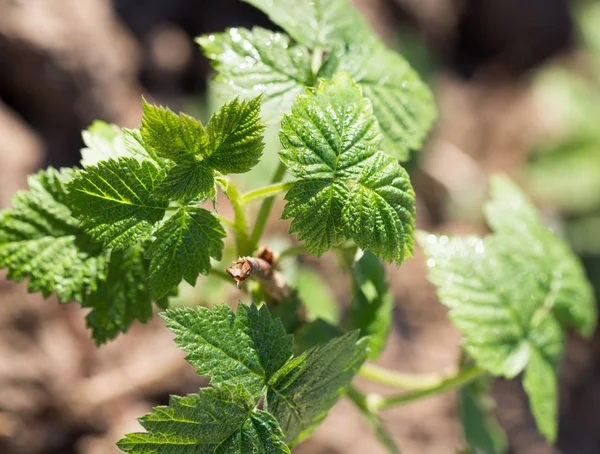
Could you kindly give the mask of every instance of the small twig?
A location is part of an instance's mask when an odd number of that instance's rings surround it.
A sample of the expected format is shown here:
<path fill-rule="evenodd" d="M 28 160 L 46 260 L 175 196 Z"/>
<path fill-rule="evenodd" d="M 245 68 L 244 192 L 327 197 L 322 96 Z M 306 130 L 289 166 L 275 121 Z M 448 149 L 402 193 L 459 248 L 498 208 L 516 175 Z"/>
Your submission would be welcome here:
<path fill-rule="evenodd" d="M 290 297 L 292 292 L 290 287 L 286 283 L 283 277 L 275 268 L 275 258 L 271 248 L 261 248 L 258 253 L 257 257 L 242 257 L 225 270 L 237 283 L 239 289 L 242 283 L 251 277 L 260 283 L 268 294 L 277 302 L 283 301 Z"/>

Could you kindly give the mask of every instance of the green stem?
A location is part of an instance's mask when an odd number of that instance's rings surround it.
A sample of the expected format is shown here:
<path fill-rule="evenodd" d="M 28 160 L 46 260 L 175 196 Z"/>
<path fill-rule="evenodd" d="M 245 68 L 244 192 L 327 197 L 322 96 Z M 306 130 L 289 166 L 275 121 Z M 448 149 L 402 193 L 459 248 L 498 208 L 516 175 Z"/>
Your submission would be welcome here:
<path fill-rule="evenodd" d="M 239 256 L 245 256 L 250 255 L 253 251 L 248 235 L 248 226 L 245 209 L 241 202 L 241 197 L 238 189 L 231 181 L 229 183 L 227 194 L 232 204 L 235 218 L 233 227 L 236 240 L 237 251 Z"/>
<path fill-rule="evenodd" d="M 396 388 L 413 391 L 427 389 L 437 385 L 447 379 L 449 375 L 431 374 L 411 374 L 398 372 L 370 363 L 364 363 L 359 372 L 360 376 L 374 382 Z"/>
<path fill-rule="evenodd" d="M 486 371 L 475 366 L 460 371 L 455 375 L 445 379 L 433 386 L 412 392 L 388 397 L 374 396 L 367 396 L 370 407 L 377 410 L 381 410 L 392 406 L 404 404 L 427 397 L 443 393 L 447 391 L 459 388 L 468 384 L 477 378 L 485 374 Z"/>
<path fill-rule="evenodd" d="M 215 215 L 220 222 L 233 231 L 235 231 L 236 227 L 235 223 L 229 219 L 223 216 L 216 214 Z"/>
<path fill-rule="evenodd" d="M 393 439 L 389 433 L 381 423 L 374 410 L 370 408 L 368 395 L 367 396 L 352 386 L 348 389 L 347 394 L 348 398 L 354 403 L 361 412 L 372 429 L 380 443 L 385 447 L 390 454 L 401 454 Z"/>
<path fill-rule="evenodd" d="M 311 67 L 312 71 L 315 76 L 317 75 L 321 67 L 323 58 L 323 50 L 320 46 L 316 46 L 313 51 L 312 58 Z"/>
<path fill-rule="evenodd" d="M 257 249 L 260 240 L 262 236 L 268 220 L 268 218 L 274 203 L 276 197 L 272 196 L 264 199 L 258 212 L 256 220 L 249 239 L 249 242 L 251 249 L 250 253 Z M 285 165 L 280 162 L 276 170 L 271 183 L 274 184 L 281 182 L 285 174 L 286 170 Z"/>
<path fill-rule="evenodd" d="M 263 187 L 246 193 L 247 194 L 242 195 L 240 200 L 242 205 L 246 205 L 253 201 L 266 199 L 267 198 L 273 197 L 290 189 L 294 184 L 294 182 L 286 182 L 282 183 L 278 183 Z"/>

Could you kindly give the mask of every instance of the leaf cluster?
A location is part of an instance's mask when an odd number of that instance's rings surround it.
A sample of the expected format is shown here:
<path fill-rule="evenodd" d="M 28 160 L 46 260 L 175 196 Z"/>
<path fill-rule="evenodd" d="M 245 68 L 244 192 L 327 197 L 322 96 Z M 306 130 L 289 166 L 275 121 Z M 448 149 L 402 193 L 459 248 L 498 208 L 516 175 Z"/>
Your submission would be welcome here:
<path fill-rule="evenodd" d="M 287 335 L 280 320 L 272 318 L 267 307 L 246 306 L 240 303 L 236 316 L 228 306 L 217 306 L 211 311 L 205 308 L 168 310 L 164 315 L 168 328 L 176 334 L 175 343 L 189 355 L 185 358 L 199 373 L 211 377 L 211 387 L 185 397 L 172 397 L 168 407 L 156 407 L 152 413 L 141 418 L 140 422 L 147 432 L 128 435 L 117 444 L 124 451 L 130 453 L 160 453 L 183 452 L 208 453 L 290 453 L 289 448 L 309 435 L 343 394 L 366 357 L 368 338 L 358 339 L 358 332 L 351 332 L 309 349 L 298 356 L 294 356 L 292 335 Z"/>

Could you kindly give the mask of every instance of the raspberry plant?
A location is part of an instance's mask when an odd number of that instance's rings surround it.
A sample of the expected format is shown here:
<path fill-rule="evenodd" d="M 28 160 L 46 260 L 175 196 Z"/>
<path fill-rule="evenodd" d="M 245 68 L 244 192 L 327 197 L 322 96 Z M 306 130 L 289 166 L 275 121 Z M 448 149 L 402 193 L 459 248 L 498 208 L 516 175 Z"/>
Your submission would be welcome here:
<path fill-rule="evenodd" d="M 177 397 L 139 420 L 146 432 L 126 435 L 117 445 L 128 453 L 285 453 L 311 434 L 343 394 L 353 400 L 389 453 L 400 452 L 378 418 L 381 410 L 452 389 L 460 389 L 459 402 L 466 443 L 476 452 L 497 453 L 506 451 L 506 440 L 488 404 L 491 377 L 522 378 L 539 430 L 551 442 L 556 440 L 558 377 L 566 328 L 591 336 L 597 317 L 592 292 L 578 259 L 543 223 L 536 210 L 516 186 L 503 176 L 491 181 L 491 200 L 484 210 L 493 233 L 485 238 L 414 233 L 415 202 L 409 176 L 400 163 L 421 145 L 436 115 L 430 91 L 402 57 L 387 48 L 345 0 L 294 1 L 246 0 L 264 12 L 288 33 L 235 29 L 197 40 L 216 68 L 219 91 L 230 99 L 204 125 L 195 118 L 144 102 L 140 130 L 123 129 L 97 121 L 84 135 L 82 169 L 47 169 L 29 178 L 29 190 L 16 194 L 11 207 L 0 214 L 0 264 L 16 282 L 28 278 L 30 292 L 55 293 L 61 302 L 78 301 L 91 311 L 86 317 L 93 337 L 99 345 L 128 330 L 135 321 L 146 322 L 154 315 L 154 302 L 190 363 L 211 379 L 211 386 L 189 396 Z M 387 287 L 383 262 L 401 264 L 412 255 L 415 235 L 426 253 L 431 279 L 454 324 L 464 335 L 457 372 L 436 377 L 404 374 L 371 364 L 381 353 L 391 326 L 393 299 Z M 304 245 L 285 252 L 321 255 L 334 248 L 352 279 L 352 300 L 347 318 L 339 326 L 320 320 L 306 320 L 299 296 L 277 272 L 277 261 L 268 248 L 258 251 L 274 198 L 284 192 L 287 203 L 281 215 Z M 211 273 L 252 288 L 248 301 L 239 303 L 236 314 L 228 307 L 167 309 L 182 279 L 193 285 L 199 276 Z M 280 163 L 270 184 L 242 195 L 229 175 L 249 172 L 262 158 L 265 127 L 279 127 Z M 362 393 L 351 384 L 357 375 L 403 391 L 389 396 Z M 232 280 L 210 266 L 222 258 L 225 237 L 233 240 L 240 259 L 227 270 Z M 217 212 L 217 192 L 224 192 L 233 206 L 234 219 L 227 219 Z M 256 202 L 262 202 L 252 229 L 247 222 L 247 209 Z"/>

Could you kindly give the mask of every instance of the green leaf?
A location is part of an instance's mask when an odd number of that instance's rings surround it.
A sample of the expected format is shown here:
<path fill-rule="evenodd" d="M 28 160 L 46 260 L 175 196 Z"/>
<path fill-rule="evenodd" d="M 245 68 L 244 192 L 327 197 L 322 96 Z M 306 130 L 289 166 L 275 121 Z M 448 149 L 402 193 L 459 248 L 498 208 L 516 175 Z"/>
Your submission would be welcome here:
<path fill-rule="evenodd" d="M 196 39 L 207 57 L 213 61 L 213 65 L 218 72 L 216 79 L 221 89 L 231 96 L 252 97 L 262 94 L 267 111 L 274 110 L 277 114 L 272 116 L 279 122 L 281 113 L 288 111 L 296 96 L 304 92 L 306 86 L 313 86 L 315 79 L 311 69 L 311 55 L 306 47 L 292 43 L 287 35 L 255 27 L 251 31 L 243 28 L 233 28 L 224 33 L 205 36 Z"/>
<path fill-rule="evenodd" d="M 493 401 L 489 391 L 491 380 L 484 378 L 480 378 L 459 390 L 459 413 L 463 428 L 465 439 L 470 446 L 480 451 L 484 454 L 503 454 L 507 452 L 508 448 L 508 441 L 502 428 L 499 424 L 493 413 Z"/>
<path fill-rule="evenodd" d="M 353 296 L 349 312 L 349 329 L 361 329 L 361 336 L 370 336 L 369 359 L 378 359 L 386 343 L 392 325 L 393 317 L 394 299 L 388 289 L 386 278 L 385 268 L 375 256 L 368 252 L 364 252 L 361 258 L 355 263 L 353 271 Z"/>
<path fill-rule="evenodd" d="M 284 219 L 294 217 L 290 227 L 290 233 L 297 232 L 299 240 L 304 240 L 307 248 L 317 256 L 349 239 L 353 240 L 363 249 L 370 250 L 385 260 L 400 263 L 412 254 L 414 221 L 414 194 L 406 171 L 392 158 L 381 151 L 381 135 L 369 101 L 362 97 L 360 89 L 346 73 L 340 73 L 330 82 L 322 81 L 318 89 L 298 98 L 292 109 L 292 114 L 284 116 L 280 138 L 284 149 L 281 153 L 281 159 L 295 176 L 302 179 L 292 187 L 286 195 L 288 202 L 282 215 Z"/>
<path fill-rule="evenodd" d="M 85 167 L 97 165 L 101 161 L 106 161 L 110 159 L 117 160 L 122 157 L 131 157 L 141 160 L 153 160 L 161 165 L 161 159 L 145 146 L 141 138 L 139 131 L 125 128 L 122 129 L 113 124 L 109 124 L 103 121 L 97 120 L 87 129 L 82 132 L 82 138 L 87 147 L 81 150 L 82 159 L 81 164 Z"/>
<path fill-rule="evenodd" d="M 543 272 L 549 277 L 552 296 L 552 307 L 562 326 L 576 328 L 583 336 L 591 336 L 596 328 L 597 317 L 596 304 L 591 286 L 580 262 L 564 241 L 556 236 L 544 225 L 535 208 L 514 183 L 504 177 L 496 176 L 491 179 L 491 190 L 492 200 L 487 204 L 485 212 L 488 222 L 495 232 L 503 235 L 504 241 L 517 242 L 514 247 L 521 248 L 522 260 L 526 259 L 541 267 L 544 262 Z"/>
<path fill-rule="evenodd" d="M 29 278 L 28 287 L 30 292 L 41 292 L 46 298 L 55 291 L 60 301 L 67 302 L 74 300 L 83 301 L 89 293 L 95 289 L 99 278 L 103 277 L 106 255 L 99 244 L 94 242 L 80 227 L 78 221 L 71 216 L 65 184 L 72 176 L 72 171 L 66 168 L 60 171 L 50 168 L 28 177 L 29 191 L 20 191 L 12 200 L 12 208 L 0 212 L 0 267 L 8 269 L 8 278 L 17 281 Z"/>
<path fill-rule="evenodd" d="M 373 106 L 373 111 L 379 123 L 383 136 L 383 148 L 385 152 L 403 161 L 409 160 L 411 150 L 420 149 L 436 118 L 436 110 L 431 91 L 401 55 L 387 48 L 380 42 L 374 42 L 370 45 L 341 46 L 335 49 L 324 64 L 319 76 L 330 77 L 340 71 L 347 71 L 361 88 L 364 96 L 370 100 Z"/>
<path fill-rule="evenodd" d="M 552 442 L 556 437 L 556 403 L 543 402 L 539 396 L 547 397 L 555 394 L 557 369 L 562 355 L 564 339 L 563 329 L 574 327 L 584 334 L 591 334 L 595 328 L 596 313 L 591 291 L 580 263 L 563 242 L 552 234 L 542 223 L 535 209 L 515 185 L 506 179 L 498 177 L 492 180 L 492 200 L 486 207 L 486 216 L 495 233 L 484 240 L 475 237 L 455 238 L 422 234 L 419 239 L 429 260 L 430 280 L 437 286 L 440 301 L 450 308 L 450 318 L 465 336 L 464 347 L 480 366 L 494 374 L 512 378 L 525 369 L 525 382 L 540 431 Z M 535 370 L 549 382 L 534 391 Z"/>
<path fill-rule="evenodd" d="M 207 197 L 215 185 L 215 171 L 225 174 L 247 172 L 259 161 L 264 145 L 262 141 L 264 128 L 260 120 L 260 96 L 247 102 L 236 99 L 224 106 L 212 116 L 206 128 L 200 122 L 185 114 L 177 115 L 168 109 L 150 105 L 144 102 L 144 115 L 142 121 L 141 133 L 144 140 L 155 153 L 172 161 L 172 165 L 159 188 L 160 193 L 173 200 L 191 200 L 199 196 Z"/>
<path fill-rule="evenodd" d="M 112 339 L 122 332 L 126 332 L 135 320 L 145 323 L 153 317 L 152 300 L 146 282 L 149 271 L 148 261 L 143 258 L 144 253 L 140 245 L 121 251 L 111 251 L 108 266 L 106 280 L 99 283 L 97 289 L 84 301 L 83 306 L 93 308 L 87 317 L 87 324 L 92 330 L 92 337 L 100 344 Z"/>
<path fill-rule="evenodd" d="M 358 331 L 354 331 L 332 340 L 325 344 L 311 348 L 298 357 L 291 360 L 270 379 L 266 400 L 267 410 L 277 418 L 284 433 L 286 442 L 293 445 L 303 440 L 324 420 L 329 411 L 346 391 L 367 355 L 368 338 L 358 339 L 359 335 Z"/>
<path fill-rule="evenodd" d="M 268 413 L 255 408 L 253 398 L 241 385 L 236 387 L 204 388 L 198 393 L 183 397 L 171 396 L 169 407 L 155 407 L 152 413 L 140 418 L 139 423 L 149 432 L 129 434 L 117 444 L 122 451 L 133 454 L 213 454 L 242 454 L 255 453 L 260 454 L 291 453 L 283 440 L 283 434 L 275 418 Z"/>
<path fill-rule="evenodd" d="M 149 282 L 151 291 L 154 298 L 159 298 L 165 295 L 183 279 L 193 286 L 199 274 L 207 275 L 211 267 L 210 257 L 220 261 L 224 245 L 222 239 L 227 235 L 218 219 L 209 211 L 199 208 L 181 208 L 161 225 L 155 234 L 155 239 L 146 254 L 150 259 L 150 269 Z"/>
<path fill-rule="evenodd" d="M 199 374 L 210 376 L 212 385 L 228 384 L 233 385 L 242 384 L 254 397 L 259 397 L 273 374 L 281 368 L 292 355 L 292 337 L 286 334 L 280 321 L 271 318 L 268 308 L 263 305 L 260 310 L 253 306 L 247 307 L 239 303 L 237 317 L 228 306 L 217 306 L 211 311 L 205 308 L 200 308 L 196 311 L 188 308 L 169 310 L 163 316 L 167 322 L 167 327 L 177 335 L 175 340 L 181 349 L 188 353 L 186 360 L 198 369 Z"/>
<path fill-rule="evenodd" d="M 140 162 L 133 158 L 125 157 L 116 161 L 112 159 L 100 162 L 95 166 L 88 167 L 85 171 L 79 171 L 68 184 L 69 202 L 73 210 L 73 215 L 80 220 L 84 229 L 95 239 L 103 242 L 107 248 L 125 249 L 148 237 L 156 224 L 163 218 L 169 201 L 153 193 L 164 177 L 164 172 L 149 161 Z"/>
<path fill-rule="evenodd" d="M 368 25 L 360 13 L 353 8 L 347 0 L 318 0 L 307 2 L 300 2 L 293 0 L 244 0 L 267 14 L 270 19 L 291 35 L 293 39 L 311 48 L 319 47 L 327 50 L 331 45 L 339 42 L 343 43 L 360 42 L 370 37 L 372 33 Z"/>
<path fill-rule="evenodd" d="M 556 440 L 557 434 L 558 408 L 558 388 L 557 365 L 555 361 L 551 358 L 547 358 L 543 353 L 534 348 L 530 352 L 530 360 L 524 376 L 523 383 L 524 388 L 529 397 L 530 406 L 540 431 L 547 439 L 552 441 Z"/>

